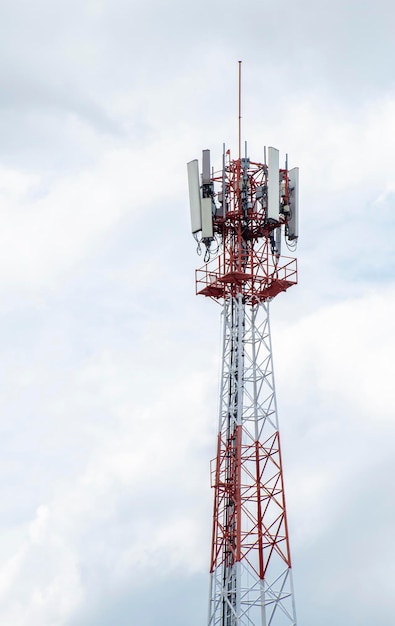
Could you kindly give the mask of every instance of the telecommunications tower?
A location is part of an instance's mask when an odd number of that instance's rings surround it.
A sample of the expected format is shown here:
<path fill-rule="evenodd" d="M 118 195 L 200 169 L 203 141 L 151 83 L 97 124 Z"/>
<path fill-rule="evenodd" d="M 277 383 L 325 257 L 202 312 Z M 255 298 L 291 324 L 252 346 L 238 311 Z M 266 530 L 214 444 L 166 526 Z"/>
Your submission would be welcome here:
<path fill-rule="evenodd" d="M 222 167 L 218 172 L 210 167 L 210 150 L 203 150 L 201 175 L 197 158 L 187 164 L 192 231 L 200 249 L 205 251 L 205 265 L 196 272 L 196 292 L 222 304 L 223 333 L 217 454 L 211 468 L 214 503 L 210 568 L 210 588 L 208 626 L 296 626 L 296 619 L 278 422 L 273 370 L 269 314 L 269 302 L 298 281 L 296 259 L 281 256 L 282 239 L 289 250 L 295 250 L 298 236 L 298 168 L 288 169 L 287 158 L 282 169 L 279 163 L 279 151 L 272 147 L 263 150 L 263 162 L 255 162 L 240 153 L 240 65 L 239 61 L 239 157 L 233 160 L 228 149 L 223 148 Z"/>

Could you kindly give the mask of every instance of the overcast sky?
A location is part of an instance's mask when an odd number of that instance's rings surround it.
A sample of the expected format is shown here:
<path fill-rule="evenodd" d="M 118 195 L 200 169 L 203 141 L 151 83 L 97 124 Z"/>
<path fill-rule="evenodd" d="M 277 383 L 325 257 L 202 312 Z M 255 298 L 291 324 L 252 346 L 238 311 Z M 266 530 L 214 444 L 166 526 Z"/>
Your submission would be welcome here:
<path fill-rule="evenodd" d="M 10 626 L 201 626 L 206 622 L 212 495 L 209 483 L 209 462 L 215 453 L 220 337 L 220 307 L 194 293 L 194 269 L 202 264 L 190 234 L 186 163 L 208 148 L 219 167 L 223 141 L 237 153 L 237 60 L 243 60 L 243 137 L 255 162 L 263 159 L 263 146 L 272 145 L 289 154 L 289 167 L 301 167 L 301 228 L 298 255 L 300 283 L 271 303 L 273 345 L 298 617 L 300 626 L 389 626 L 395 613 L 393 582 L 395 503 L 392 483 L 395 470 L 394 368 L 395 262 L 395 142 L 394 3 L 387 0 L 346 0 L 285 2 L 204 0 L 198 4 L 152 0 L 0 0 L 0 624 Z"/>

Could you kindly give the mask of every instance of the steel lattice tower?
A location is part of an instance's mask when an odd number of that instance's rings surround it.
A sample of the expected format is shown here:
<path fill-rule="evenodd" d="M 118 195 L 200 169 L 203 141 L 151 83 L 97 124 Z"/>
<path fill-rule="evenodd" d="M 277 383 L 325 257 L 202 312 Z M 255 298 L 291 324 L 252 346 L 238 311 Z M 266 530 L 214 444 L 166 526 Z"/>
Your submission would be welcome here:
<path fill-rule="evenodd" d="M 192 229 L 199 246 L 205 247 L 205 265 L 196 272 L 197 292 L 222 303 L 223 342 L 217 453 L 211 469 L 214 504 L 210 569 L 211 575 L 208 626 L 296 626 L 296 620 L 276 401 L 269 317 L 269 302 L 278 294 L 297 282 L 296 259 L 281 257 L 280 248 L 282 237 L 291 249 L 295 248 L 298 235 L 298 169 L 279 168 L 279 155 L 276 149 L 268 147 L 268 160 L 264 151 L 264 163 L 251 162 L 247 156 L 233 160 L 224 146 L 222 171 L 211 171 L 209 150 L 203 150 L 203 172 L 201 177 L 197 160 L 191 161 L 188 168 Z"/>

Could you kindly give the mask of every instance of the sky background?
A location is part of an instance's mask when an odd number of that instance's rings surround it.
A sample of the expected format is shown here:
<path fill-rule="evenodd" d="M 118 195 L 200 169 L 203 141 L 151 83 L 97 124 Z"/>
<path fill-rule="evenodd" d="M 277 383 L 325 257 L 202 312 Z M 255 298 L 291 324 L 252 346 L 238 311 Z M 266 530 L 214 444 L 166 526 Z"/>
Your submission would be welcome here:
<path fill-rule="evenodd" d="M 272 335 L 298 618 L 300 626 L 388 626 L 394 619 L 395 426 L 394 405 L 395 227 L 395 139 L 394 2 L 350 0 L 284 2 L 203 0 L 199 3 L 126 0 L 1 0 L 0 11 L 0 623 L 8 626 L 200 626 L 206 622 L 212 495 L 209 484 L 209 462 L 215 453 L 220 345 L 220 306 L 194 294 L 194 269 L 202 264 L 190 233 L 186 163 L 211 147 L 213 162 L 219 166 L 223 142 L 237 154 L 237 60 L 243 60 L 243 136 L 255 161 L 263 160 L 263 146 L 272 145 L 289 154 L 289 167 L 299 166 L 301 176 L 299 266 L 299 284 L 271 304 Z"/>

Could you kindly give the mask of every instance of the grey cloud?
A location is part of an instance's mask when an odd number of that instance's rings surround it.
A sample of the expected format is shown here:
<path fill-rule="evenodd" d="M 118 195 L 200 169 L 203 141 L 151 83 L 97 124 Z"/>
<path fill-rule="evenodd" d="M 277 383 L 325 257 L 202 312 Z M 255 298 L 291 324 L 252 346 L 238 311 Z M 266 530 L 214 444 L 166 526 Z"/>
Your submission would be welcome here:
<path fill-rule="evenodd" d="M 142 587 L 132 590 L 126 588 L 116 594 L 104 590 L 95 610 L 82 611 L 64 626 L 94 626 L 100 622 L 104 626 L 111 626 L 116 622 L 117 626 L 130 626 L 130 615 L 142 626 L 157 626 L 158 620 L 177 626 L 184 626 L 186 618 L 191 626 L 200 626 L 206 618 L 206 605 L 207 579 L 202 575 L 196 575 L 188 577 L 180 577 L 176 574 L 170 578 L 162 578 L 159 571 L 157 576 L 153 581 L 149 589 Z"/>

